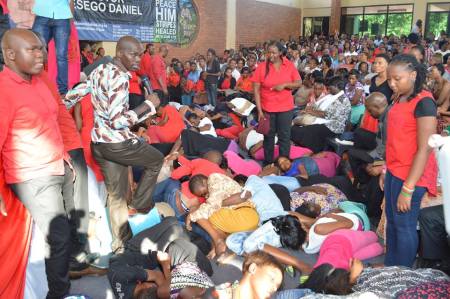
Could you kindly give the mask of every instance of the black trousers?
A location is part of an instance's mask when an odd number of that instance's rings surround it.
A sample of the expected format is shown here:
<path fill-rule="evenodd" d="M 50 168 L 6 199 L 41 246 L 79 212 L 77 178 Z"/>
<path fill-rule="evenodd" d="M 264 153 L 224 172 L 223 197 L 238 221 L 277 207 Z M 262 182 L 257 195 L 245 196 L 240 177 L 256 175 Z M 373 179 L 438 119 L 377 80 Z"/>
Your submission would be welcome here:
<path fill-rule="evenodd" d="M 160 105 L 164 107 L 165 106 L 168 104 L 169 100 L 169 95 L 165 95 L 162 90 L 154 90 L 154 91 L 158 96 L 160 100 Z"/>
<path fill-rule="evenodd" d="M 300 127 L 301 126 L 292 126 L 291 133 L 292 137 L 292 141 L 298 145 L 309 148 L 315 153 L 322 151 L 326 148 L 327 144 L 327 139 L 337 135 L 322 124 L 318 125 L 312 125 Z"/>
<path fill-rule="evenodd" d="M 87 242 L 87 237 L 89 222 L 89 207 L 88 188 L 88 184 L 87 165 L 84 156 L 83 148 L 68 151 L 71 158 L 72 165 L 76 174 L 74 184 L 73 182 L 74 218 L 75 222 L 76 220 L 77 232 L 81 248 L 85 246 Z M 73 248 L 76 252 L 79 249 Z"/>
<path fill-rule="evenodd" d="M 45 261 L 47 278 L 49 290 L 47 298 L 63 298 L 70 290 L 69 270 L 70 242 L 70 230 L 63 199 L 63 191 L 64 175 L 59 176 L 45 176 L 14 184 L 11 185 L 12 190 L 28 210 L 44 236 L 46 241 L 46 257 Z"/>
<path fill-rule="evenodd" d="M 265 137 L 263 143 L 265 158 L 265 162 L 268 164 L 273 163 L 274 159 L 275 134 L 278 136 L 279 151 L 279 155 L 289 157 L 290 152 L 291 126 L 293 115 L 293 110 L 283 112 L 266 112 L 270 118 L 270 128 L 269 132 Z"/>
<path fill-rule="evenodd" d="M 227 150 L 230 144 L 230 140 L 224 138 L 209 136 L 211 135 L 203 135 L 197 132 L 193 131 L 189 129 L 184 129 L 181 134 L 181 137 L 183 149 L 186 156 L 194 157 L 198 157 L 207 152 L 212 150 L 216 150 L 223 154 Z"/>
<path fill-rule="evenodd" d="M 419 218 L 421 242 L 422 257 L 426 259 L 435 260 L 446 260 L 450 259 L 450 247 L 448 241 L 448 236 L 445 229 L 445 222 L 443 209 L 442 205 L 425 208 L 420 210 Z"/>
<path fill-rule="evenodd" d="M 147 143 L 139 139 L 133 138 L 120 143 L 92 143 L 92 152 L 101 169 L 104 176 L 106 188 L 108 193 L 108 203 L 113 239 L 113 244 L 112 246 L 114 250 L 121 246 L 123 241 L 129 237 L 128 216 L 128 209 L 126 199 L 128 188 L 128 166 L 143 166 L 144 170 L 139 183 L 132 199 L 130 206 L 141 212 L 146 212 L 155 206 L 151 197 L 157 178 L 163 162 L 163 155 L 157 150 Z"/>
<path fill-rule="evenodd" d="M 129 109 L 132 110 L 139 106 L 140 105 L 145 101 L 145 99 L 144 95 L 137 94 L 131 93 L 129 95 Z"/>

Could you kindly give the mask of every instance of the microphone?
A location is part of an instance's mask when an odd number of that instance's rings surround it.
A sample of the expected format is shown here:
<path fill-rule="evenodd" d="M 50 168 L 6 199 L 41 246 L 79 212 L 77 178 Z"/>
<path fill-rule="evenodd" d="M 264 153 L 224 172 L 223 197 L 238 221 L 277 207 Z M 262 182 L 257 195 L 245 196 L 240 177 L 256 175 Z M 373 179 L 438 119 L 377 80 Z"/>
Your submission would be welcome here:
<path fill-rule="evenodd" d="M 141 82 L 144 88 L 147 90 L 148 94 L 152 94 L 153 92 L 153 90 L 149 79 L 148 76 L 144 75 L 142 75 L 141 77 L 140 75 Z"/>

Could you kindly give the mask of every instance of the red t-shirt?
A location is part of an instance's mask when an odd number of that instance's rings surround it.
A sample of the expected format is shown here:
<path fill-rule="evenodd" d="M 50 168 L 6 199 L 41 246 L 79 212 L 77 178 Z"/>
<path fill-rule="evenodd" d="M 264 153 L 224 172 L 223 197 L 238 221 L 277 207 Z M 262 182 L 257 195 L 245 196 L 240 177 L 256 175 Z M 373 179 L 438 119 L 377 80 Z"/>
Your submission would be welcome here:
<path fill-rule="evenodd" d="M 367 110 L 366 110 L 363 116 L 360 127 L 361 128 L 374 133 L 377 133 L 378 129 L 378 120 L 374 118 L 369 114 Z"/>
<path fill-rule="evenodd" d="M 193 176 L 198 174 L 202 174 L 206 176 L 216 173 L 225 174 L 225 171 L 216 164 L 205 159 L 200 158 L 192 160 L 188 160 L 183 156 L 179 156 L 178 160 L 181 166 L 176 169 L 174 169 L 171 175 L 171 178 L 177 180 L 187 175 L 191 175 Z"/>
<path fill-rule="evenodd" d="M 6 66 L 0 74 L 0 151 L 2 155 L 6 183 L 11 184 L 18 183 L 44 176 L 64 175 L 64 146 L 59 128 L 58 119 L 59 107 L 47 85 L 39 76 L 32 76 L 31 81 L 26 81 Z"/>
<path fill-rule="evenodd" d="M 196 84 L 195 89 L 196 92 L 204 92 L 206 91 L 205 82 L 203 80 L 199 80 Z"/>
<path fill-rule="evenodd" d="M 219 87 L 222 89 L 230 89 L 231 87 L 231 79 L 229 78 L 225 78 L 222 82 L 221 86 Z"/>
<path fill-rule="evenodd" d="M 42 72 L 39 77 L 45 82 L 52 93 L 53 97 L 58 105 L 59 106 L 58 117 L 58 122 L 60 130 L 64 145 L 64 150 L 67 152 L 71 150 L 82 148 L 82 144 L 81 137 L 78 131 L 74 120 L 63 102 L 60 98 L 59 92 L 55 83 L 56 82 L 51 81 L 46 72 Z"/>
<path fill-rule="evenodd" d="M 279 70 L 276 70 L 271 62 L 268 74 L 266 77 L 266 61 L 259 64 L 250 81 L 261 84 L 260 93 L 262 109 L 268 112 L 283 112 L 291 110 L 294 108 L 294 101 L 291 90 L 287 89 L 280 91 L 276 91 L 271 88 L 279 84 L 289 83 L 300 80 L 302 80 L 297 70 L 292 62 L 285 58 L 283 58 L 282 63 Z"/>
<path fill-rule="evenodd" d="M 185 84 L 184 88 L 183 88 L 186 93 L 189 93 L 195 90 L 196 86 L 196 84 L 191 80 L 187 80 Z"/>
<path fill-rule="evenodd" d="M 175 72 L 171 72 L 168 79 L 169 85 L 170 86 L 175 87 L 179 86 L 181 78 L 180 75 Z"/>
<path fill-rule="evenodd" d="M 3 14 L 8 14 L 9 12 L 7 5 L 6 0 L 0 0 L 0 6 L 1 6 L 3 10 Z"/>
<path fill-rule="evenodd" d="M 131 77 L 129 81 L 129 93 L 135 94 L 142 95 L 142 91 L 140 87 L 140 79 L 137 74 L 136 72 L 130 71 Z"/>
<path fill-rule="evenodd" d="M 386 160 L 387 168 L 393 175 L 402 180 L 406 180 L 411 168 L 415 156 L 417 151 L 417 120 L 415 117 L 415 110 L 418 103 L 425 98 L 433 98 L 432 94 L 428 91 L 422 91 L 414 98 L 408 102 L 394 103 L 388 113 L 387 128 L 386 155 Z M 415 186 L 426 187 L 431 194 L 436 194 L 437 176 L 437 166 L 434 153 L 430 153 L 424 172 Z"/>
<path fill-rule="evenodd" d="M 97 181 L 103 181 L 104 179 L 103 175 L 100 168 L 92 154 L 91 147 L 91 132 L 94 126 L 94 111 L 93 106 L 91 100 L 91 94 L 87 94 L 80 102 L 81 106 L 82 124 L 81 135 L 86 163 L 91 169 L 94 173 L 96 177 Z"/>
<path fill-rule="evenodd" d="M 151 60 L 151 74 L 150 78 L 152 87 L 155 90 L 162 90 L 162 86 L 160 84 L 158 80 L 158 78 L 162 78 L 163 82 L 167 84 L 167 80 L 166 65 L 163 58 L 159 55 L 154 55 Z"/>
<path fill-rule="evenodd" d="M 154 125 L 154 132 L 157 136 L 159 142 L 164 143 L 172 143 L 176 142 L 185 126 L 183 119 L 179 113 L 174 107 L 168 105 L 163 108 L 163 112 L 161 118 L 163 120 L 167 115 L 168 121 L 163 126 Z"/>
<path fill-rule="evenodd" d="M 140 64 L 140 70 L 136 72 L 140 75 L 140 76 L 145 75 L 149 77 L 150 80 L 151 74 L 151 65 L 152 57 L 149 53 L 145 53 L 142 57 Z"/>

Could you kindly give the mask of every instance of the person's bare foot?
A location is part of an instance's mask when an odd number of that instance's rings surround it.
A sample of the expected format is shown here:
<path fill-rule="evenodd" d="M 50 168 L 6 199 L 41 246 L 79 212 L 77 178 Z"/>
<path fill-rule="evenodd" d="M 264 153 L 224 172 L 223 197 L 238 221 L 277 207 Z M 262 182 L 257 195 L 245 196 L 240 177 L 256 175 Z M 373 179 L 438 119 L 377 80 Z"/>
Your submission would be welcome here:
<path fill-rule="evenodd" d="M 208 254 L 207 257 L 208 259 L 213 260 L 215 258 L 216 254 L 215 248 L 212 248 Z"/>
<path fill-rule="evenodd" d="M 226 264 L 236 256 L 236 254 L 235 253 L 228 250 L 227 250 L 219 256 L 217 258 L 217 263 L 220 264 Z"/>
<path fill-rule="evenodd" d="M 219 239 L 215 242 L 214 247 L 216 256 L 220 257 L 222 254 L 226 252 L 227 248 L 226 244 L 224 240 L 225 239 Z"/>

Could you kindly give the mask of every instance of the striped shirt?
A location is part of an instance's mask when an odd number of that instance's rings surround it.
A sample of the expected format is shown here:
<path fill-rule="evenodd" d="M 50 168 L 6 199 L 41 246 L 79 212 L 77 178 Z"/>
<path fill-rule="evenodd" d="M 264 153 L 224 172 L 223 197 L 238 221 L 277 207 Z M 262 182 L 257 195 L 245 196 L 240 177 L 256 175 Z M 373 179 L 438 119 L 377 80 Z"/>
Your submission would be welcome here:
<path fill-rule="evenodd" d="M 113 143 L 117 143 L 122 142 L 131 138 L 138 138 L 128 129 L 139 121 L 135 111 L 129 110 L 129 81 L 131 77 L 130 73 L 124 72 L 111 62 L 97 67 L 89 76 L 87 80 L 68 92 L 65 100 L 67 108 L 71 108 L 86 95 L 91 93 L 91 98 L 94 111 L 94 126 L 91 133 L 92 142 Z"/>

